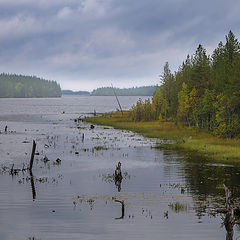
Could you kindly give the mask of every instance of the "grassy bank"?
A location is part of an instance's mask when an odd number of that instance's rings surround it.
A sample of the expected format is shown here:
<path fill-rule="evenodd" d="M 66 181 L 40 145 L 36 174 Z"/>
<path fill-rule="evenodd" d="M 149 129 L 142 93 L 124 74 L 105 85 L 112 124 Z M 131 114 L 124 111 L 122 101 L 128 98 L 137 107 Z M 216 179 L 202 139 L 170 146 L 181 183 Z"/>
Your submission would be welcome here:
<path fill-rule="evenodd" d="M 119 112 L 111 114 L 107 114 L 104 116 L 89 118 L 86 119 L 86 122 L 90 122 L 94 124 L 100 125 L 111 126 L 115 128 L 129 130 L 140 134 L 146 137 L 165 139 L 176 140 L 176 144 L 167 145 L 161 146 L 168 149 L 169 149 L 193 152 L 200 154 L 217 161 L 232 162 L 236 161 L 240 162 L 240 139 L 222 139 L 214 136 L 204 131 L 200 130 L 177 126 L 172 122 L 163 122 L 159 121 L 147 122 L 132 122 L 128 116 L 128 112 L 124 112 L 124 116 Z"/>

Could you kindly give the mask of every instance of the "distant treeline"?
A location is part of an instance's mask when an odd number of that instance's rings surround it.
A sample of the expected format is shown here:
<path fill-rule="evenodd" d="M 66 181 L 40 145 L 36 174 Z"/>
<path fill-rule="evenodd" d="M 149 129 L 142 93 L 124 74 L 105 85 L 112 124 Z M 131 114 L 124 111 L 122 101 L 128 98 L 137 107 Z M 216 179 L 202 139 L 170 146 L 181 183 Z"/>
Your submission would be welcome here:
<path fill-rule="evenodd" d="M 171 73 L 168 63 L 165 64 L 163 73 L 161 77 L 161 87 L 157 89 L 151 103 L 150 99 L 143 102 L 140 99 L 132 109 L 131 113 L 133 121 L 149 121 L 157 119 L 161 119 L 164 121 L 174 120 L 178 124 L 180 122 L 188 126 L 192 126 L 210 131 L 217 135 L 230 138 L 236 136 L 240 137 L 240 43 L 231 30 L 226 37 L 225 44 L 221 42 L 209 57 L 202 45 L 199 45 L 196 51 L 192 56 L 188 56 L 179 68 L 177 72 Z"/>
<path fill-rule="evenodd" d="M 140 87 L 126 88 L 119 89 L 121 88 L 114 88 L 115 91 L 118 96 L 152 96 L 156 88 L 156 86 L 144 86 Z M 112 96 L 114 95 L 113 88 L 111 87 L 104 87 L 100 88 L 96 88 L 98 89 L 92 91 L 91 95 L 94 96 Z"/>
<path fill-rule="evenodd" d="M 0 97 L 3 98 L 17 98 L 17 97 L 21 98 L 30 97 L 28 98 L 39 97 L 61 97 L 61 89 L 59 83 L 58 85 L 56 81 L 51 81 L 42 79 L 35 76 L 28 76 L 13 74 L 7 74 L 4 73 L 0 74 Z"/>
<path fill-rule="evenodd" d="M 90 95 L 90 92 L 86 91 L 78 91 L 66 90 L 62 90 L 62 94 L 67 95 Z"/>

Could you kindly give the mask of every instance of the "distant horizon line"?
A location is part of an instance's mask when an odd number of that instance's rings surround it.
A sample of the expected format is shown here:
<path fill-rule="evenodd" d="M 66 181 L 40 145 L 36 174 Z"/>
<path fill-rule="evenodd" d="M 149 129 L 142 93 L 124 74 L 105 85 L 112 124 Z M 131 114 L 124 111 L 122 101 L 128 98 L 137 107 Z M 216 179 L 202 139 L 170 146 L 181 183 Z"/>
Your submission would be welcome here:
<path fill-rule="evenodd" d="M 99 87 L 95 88 L 92 90 L 78 90 L 66 89 L 62 89 L 62 91 L 66 91 L 79 92 L 88 92 L 90 93 L 97 89 L 102 88 L 112 88 L 111 86 L 107 86 L 103 87 Z M 115 87 L 113 88 L 119 89 L 127 89 L 136 88 L 147 87 L 151 87 L 156 86 L 156 87 L 160 85 L 156 84 L 154 85 L 143 85 L 139 86 L 127 87 Z"/>

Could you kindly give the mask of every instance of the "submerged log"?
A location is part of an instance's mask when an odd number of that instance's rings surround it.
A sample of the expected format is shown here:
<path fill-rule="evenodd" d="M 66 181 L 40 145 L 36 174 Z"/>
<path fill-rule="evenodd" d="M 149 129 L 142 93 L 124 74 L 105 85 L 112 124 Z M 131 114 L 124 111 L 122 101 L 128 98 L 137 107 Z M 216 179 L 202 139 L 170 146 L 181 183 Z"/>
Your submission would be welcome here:
<path fill-rule="evenodd" d="M 121 207 L 122 213 L 121 217 L 117 218 L 114 219 L 123 219 L 125 215 L 125 208 L 124 201 L 119 200 L 115 200 L 115 202 L 117 202 L 121 203 L 122 209 Z"/>

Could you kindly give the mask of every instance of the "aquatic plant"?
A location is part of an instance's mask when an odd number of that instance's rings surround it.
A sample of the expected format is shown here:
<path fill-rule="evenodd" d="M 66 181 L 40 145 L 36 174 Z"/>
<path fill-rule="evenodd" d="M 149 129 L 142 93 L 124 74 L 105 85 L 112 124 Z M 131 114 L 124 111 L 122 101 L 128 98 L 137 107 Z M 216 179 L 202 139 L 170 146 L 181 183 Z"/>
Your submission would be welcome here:
<path fill-rule="evenodd" d="M 97 146 L 93 147 L 94 150 L 99 151 L 104 150 L 108 150 L 108 148 L 104 146 Z"/>
<path fill-rule="evenodd" d="M 179 202 L 175 202 L 177 203 L 171 203 L 168 205 L 170 209 L 176 213 L 185 212 L 187 211 L 187 204 L 183 204 Z"/>

